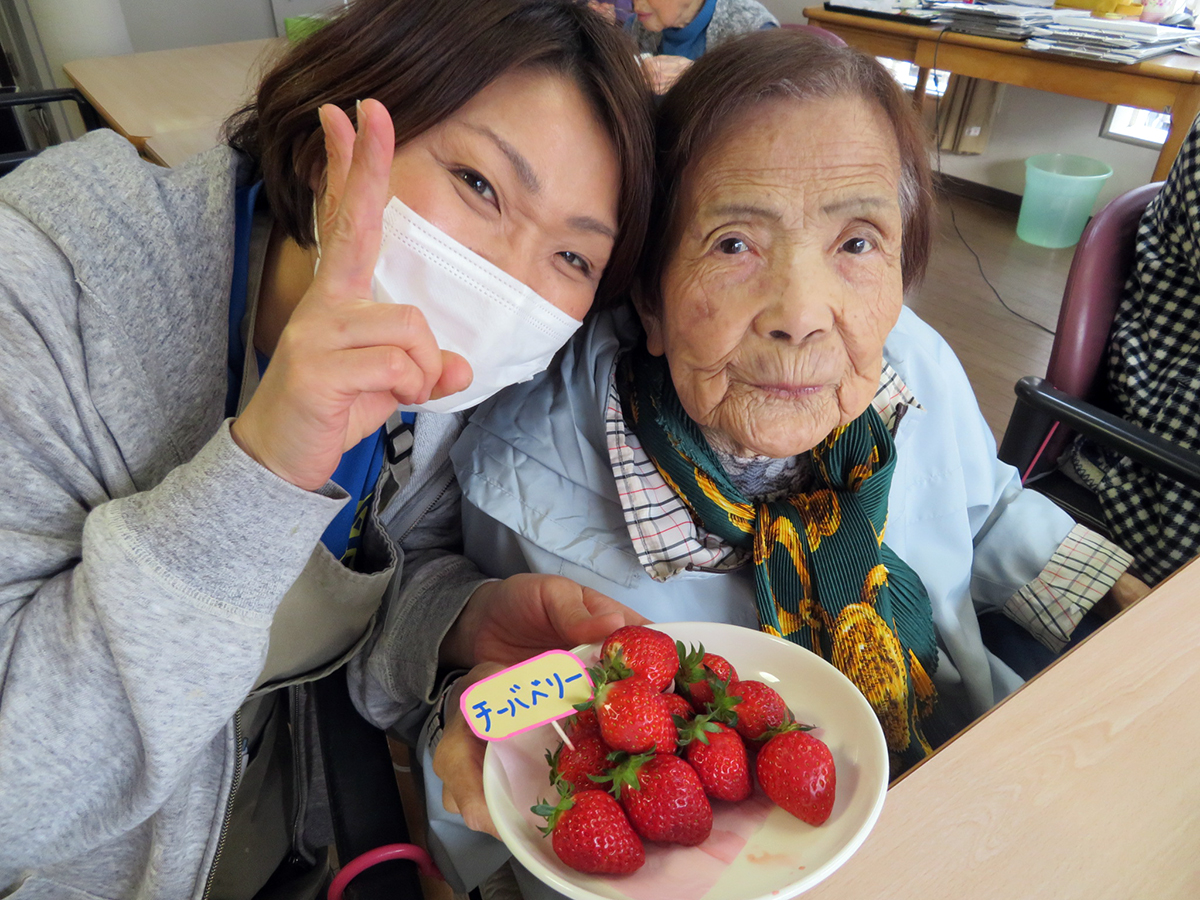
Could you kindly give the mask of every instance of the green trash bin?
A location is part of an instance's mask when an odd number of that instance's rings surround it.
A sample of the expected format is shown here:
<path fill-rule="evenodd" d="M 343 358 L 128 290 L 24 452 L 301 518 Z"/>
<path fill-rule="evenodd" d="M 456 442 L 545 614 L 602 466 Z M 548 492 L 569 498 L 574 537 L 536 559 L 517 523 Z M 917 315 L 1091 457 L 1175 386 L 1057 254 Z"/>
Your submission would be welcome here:
<path fill-rule="evenodd" d="M 1066 248 L 1077 243 L 1091 215 L 1097 197 L 1104 183 L 1112 174 L 1112 168 L 1099 160 L 1070 154 L 1053 153 L 1033 156 L 1026 160 L 1026 182 L 1016 231 L 1019 238 L 1029 243 L 1048 248 Z"/>

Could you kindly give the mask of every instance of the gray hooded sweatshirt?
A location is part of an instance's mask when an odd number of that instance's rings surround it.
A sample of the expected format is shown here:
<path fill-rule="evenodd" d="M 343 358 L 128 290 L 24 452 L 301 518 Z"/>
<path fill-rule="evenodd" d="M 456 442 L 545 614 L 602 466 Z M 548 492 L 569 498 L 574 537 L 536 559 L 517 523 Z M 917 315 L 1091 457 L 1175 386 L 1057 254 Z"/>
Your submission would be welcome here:
<path fill-rule="evenodd" d="M 142 162 L 128 143 L 110 132 L 94 132 L 74 144 L 50 149 L 0 181 L 0 895 L 23 898 L 200 898 L 212 865 L 236 767 L 233 718 L 262 669 L 273 612 L 346 496 L 335 484 L 306 493 L 249 460 L 231 440 L 224 412 L 235 187 L 248 176 L 242 158 L 222 147 L 174 170 Z M 359 706 L 384 727 L 428 699 L 434 688 L 436 647 L 480 576 L 445 548 L 458 540 L 456 492 L 446 455 L 462 423 L 454 417 L 419 416 L 412 476 L 380 513 L 407 563 L 365 652 L 352 664 L 351 679 Z"/>

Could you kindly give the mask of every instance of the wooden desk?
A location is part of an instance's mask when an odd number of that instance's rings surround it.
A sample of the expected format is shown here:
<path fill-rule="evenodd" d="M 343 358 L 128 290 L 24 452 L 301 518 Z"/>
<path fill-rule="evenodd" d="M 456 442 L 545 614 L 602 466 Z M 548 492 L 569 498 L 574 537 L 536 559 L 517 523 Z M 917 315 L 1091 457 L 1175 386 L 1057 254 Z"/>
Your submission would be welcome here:
<path fill-rule="evenodd" d="M 177 166 L 192 156 L 216 146 L 221 137 L 223 119 L 206 125 L 158 134 L 146 138 L 141 148 L 143 156 L 153 162 L 166 167 Z"/>
<path fill-rule="evenodd" d="M 872 54 L 912 62 L 922 70 L 914 101 L 921 104 L 928 71 L 935 68 L 961 75 L 1087 99 L 1171 113 L 1171 129 L 1160 154 L 1151 180 L 1164 180 L 1200 107 L 1200 58 L 1173 53 L 1135 65 L 1120 65 L 1085 61 L 1065 56 L 1025 50 L 1020 43 L 943 31 L 939 28 L 907 24 L 824 10 L 818 7 L 803 10 L 808 21 L 840 36 L 851 45 Z"/>
<path fill-rule="evenodd" d="M 1031 682 L 891 788 L 879 820 L 860 851 L 826 881 L 805 895 L 805 900 L 1127 900 L 1195 900 L 1200 897 L 1200 561 L 1189 565 Z"/>
<path fill-rule="evenodd" d="M 265 69 L 288 44 L 282 39 L 267 39 L 80 60 L 65 64 L 64 71 L 110 126 L 145 152 L 148 140 L 162 135 L 166 153 L 151 150 L 147 155 L 166 163 L 165 155 L 175 162 L 214 145 L 224 119 L 249 97 Z"/>

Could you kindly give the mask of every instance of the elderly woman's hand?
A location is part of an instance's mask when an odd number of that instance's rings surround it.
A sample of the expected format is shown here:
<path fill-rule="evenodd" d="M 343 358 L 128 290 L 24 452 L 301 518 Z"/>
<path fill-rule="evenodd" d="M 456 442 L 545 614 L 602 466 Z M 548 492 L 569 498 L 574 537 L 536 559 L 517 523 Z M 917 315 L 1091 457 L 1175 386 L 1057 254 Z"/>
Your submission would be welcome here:
<path fill-rule="evenodd" d="M 310 491 L 322 487 L 330 477 L 344 452 L 383 425 L 398 403 L 419 403 L 464 389 L 471 381 L 470 367 L 459 355 L 441 351 L 418 308 L 372 301 L 372 278 L 382 237 L 383 210 L 390 198 L 389 180 L 394 151 L 393 124 L 388 112 L 378 101 L 366 100 L 360 105 L 358 134 L 342 109 L 327 105 L 320 110 L 328 155 L 325 190 L 320 209 L 321 262 L 311 284 L 284 327 L 259 388 L 231 428 L 232 437 L 249 456 L 285 480 Z"/>
<path fill-rule="evenodd" d="M 496 834 L 483 794 L 482 771 L 485 743 L 471 733 L 458 705 L 464 688 L 494 673 L 547 650 L 599 641 L 622 626 L 648 624 L 649 620 L 621 603 L 559 575 L 522 574 L 480 585 L 442 645 L 440 660 L 443 665 L 474 668 L 456 683 L 447 703 L 445 730 L 434 754 L 434 771 L 443 782 L 443 805 L 448 812 L 460 812 L 469 828 Z"/>
<path fill-rule="evenodd" d="M 444 666 L 468 668 L 487 661 L 510 666 L 550 649 L 566 648 L 600 640 L 624 625 L 646 624 L 649 620 L 619 602 L 562 576 L 537 574 L 519 574 L 503 580 L 485 583 L 475 591 L 441 646 L 439 662 Z"/>
<path fill-rule="evenodd" d="M 603 0 L 589 0 L 588 7 L 607 21 L 615 25 L 617 21 L 617 17 L 615 4 L 611 2 L 603 2 Z"/>
<path fill-rule="evenodd" d="M 484 663 L 475 667 L 456 682 L 446 702 L 444 732 L 433 754 L 433 771 L 443 783 L 442 803 L 447 812 L 461 814 L 468 828 L 499 836 L 486 804 L 483 787 L 482 772 L 486 743 L 472 733 L 460 708 L 460 700 L 463 693 L 469 686 L 502 670 L 505 666 L 498 663 Z"/>
<path fill-rule="evenodd" d="M 1111 618 L 1132 606 L 1148 594 L 1151 588 L 1138 578 L 1128 573 L 1124 573 L 1094 607 L 1096 614 L 1106 620 Z"/>
<path fill-rule="evenodd" d="M 667 92 L 684 72 L 692 65 L 692 60 L 679 56 L 671 55 L 643 56 L 641 63 L 643 72 L 652 90 L 657 94 L 662 94 Z"/>

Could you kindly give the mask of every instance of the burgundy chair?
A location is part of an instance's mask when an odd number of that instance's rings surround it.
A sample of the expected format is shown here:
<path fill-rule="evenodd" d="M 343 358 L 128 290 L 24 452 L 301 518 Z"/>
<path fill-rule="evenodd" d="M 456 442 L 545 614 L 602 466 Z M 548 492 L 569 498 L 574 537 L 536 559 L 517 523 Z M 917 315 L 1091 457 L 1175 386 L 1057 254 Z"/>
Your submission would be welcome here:
<path fill-rule="evenodd" d="M 1089 222 L 1076 249 L 1065 288 L 1046 378 L 1024 377 L 1015 384 L 1017 400 L 997 455 L 1020 470 L 1023 482 L 1051 497 L 1081 522 L 1106 532 L 1098 500 L 1086 489 L 1056 470 L 1057 460 L 1078 432 L 1186 485 L 1200 489 L 1200 457 L 1110 412 L 1104 368 L 1108 338 L 1124 285 L 1133 266 L 1136 234 L 1142 214 L 1163 185 L 1159 182 L 1133 189 L 1112 201 Z"/>
<path fill-rule="evenodd" d="M 841 37 L 822 27 L 808 24 L 797 24 L 785 23 L 780 26 L 787 30 L 802 31 L 824 39 L 830 43 L 837 46 L 845 46 L 846 42 Z"/>

